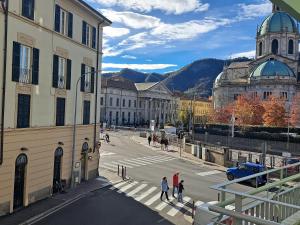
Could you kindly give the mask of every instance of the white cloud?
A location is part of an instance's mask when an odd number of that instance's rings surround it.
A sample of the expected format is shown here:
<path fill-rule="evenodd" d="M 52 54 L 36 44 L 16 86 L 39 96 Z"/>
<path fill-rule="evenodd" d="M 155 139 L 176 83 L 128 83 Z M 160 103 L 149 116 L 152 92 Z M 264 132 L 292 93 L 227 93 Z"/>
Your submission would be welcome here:
<path fill-rule="evenodd" d="M 121 58 L 130 59 L 137 59 L 137 57 L 129 55 L 124 55 L 122 56 L 121 57 Z"/>
<path fill-rule="evenodd" d="M 254 58 L 256 54 L 256 51 L 254 50 L 245 52 L 238 53 L 234 53 L 236 54 L 231 55 L 231 58 L 237 58 L 241 57 Z"/>
<path fill-rule="evenodd" d="M 168 68 L 172 67 L 176 67 L 178 65 L 172 64 L 121 64 L 107 63 L 103 63 L 102 66 L 105 70 L 105 68 L 114 69 L 122 69 L 127 68 L 137 70 L 155 70 Z"/>
<path fill-rule="evenodd" d="M 120 37 L 126 35 L 130 33 L 130 30 L 126 28 L 119 28 L 111 27 L 107 26 L 109 27 L 105 27 L 103 31 L 104 36 L 113 38 L 118 37 Z"/>
<path fill-rule="evenodd" d="M 267 15 L 271 12 L 272 7 L 272 3 L 270 1 L 266 0 L 265 0 L 258 4 L 248 4 L 250 5 L 244 4 L 239 4 L 240 9 L 239 16 L 240 19 L 249 19 L 257 17 L 259 17 Z"/>
<path fill-rule="evenodd" d="M 221 26 L 223 26 L 231 23 L 231 20 L 227 19 L 222 19 L 206 18 L 202 20 L 194 20 L 183 23 L 173 24 L 161 24 L 150 32 L 152 36 L 158 36 L 163 39 L 172 40 L 176 40 L 191 39 L 196 37 L 201 34 L 207 33 L 216 29 Z"/>
<path fill-rule="evenodd" d="M 156 17 L 152 16 L 145 15 L 137 13 L 125 11 L 124 12 L 120 12 L 108 9 L 104 9 L 100 11 L 107 17 L 114 22 L 122 23 L 128 27 L 136 29 L 140 29 L 144 28 L 145 29 L 149 29 L 158 26 L 160 23 L 160 19 Z"/>
<path fill-rule="evenodd" d="M 196 11 L 199 12 L 203 11 L 207 11 L 209 7 L 209 4 L 204 4 L 199 0 L 171 0 L 173 1 L 167 0 L 89 0 L 92 2 L 97 2 L 102 5 L 109 7 L 116 6 L 122 7 L 128 10 L 134 10 L 142 12 L 149 12 L 153 10 L 160 10 L 167 13 L 168 14 L 174 14 L 178 15 L 183 13 Z"/>

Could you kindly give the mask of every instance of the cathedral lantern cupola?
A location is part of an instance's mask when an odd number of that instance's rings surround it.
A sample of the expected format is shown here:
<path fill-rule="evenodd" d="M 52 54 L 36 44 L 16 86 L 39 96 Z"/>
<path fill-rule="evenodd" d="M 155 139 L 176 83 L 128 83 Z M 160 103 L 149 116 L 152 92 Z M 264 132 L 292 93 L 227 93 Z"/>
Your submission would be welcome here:
<path fill-rule="evenodd" d="M 280 11 L 281 11 L 280 7 L 279 7 L 275 4 L 273 4 L 273 7 L 272 12 L 274 13 Z"/>

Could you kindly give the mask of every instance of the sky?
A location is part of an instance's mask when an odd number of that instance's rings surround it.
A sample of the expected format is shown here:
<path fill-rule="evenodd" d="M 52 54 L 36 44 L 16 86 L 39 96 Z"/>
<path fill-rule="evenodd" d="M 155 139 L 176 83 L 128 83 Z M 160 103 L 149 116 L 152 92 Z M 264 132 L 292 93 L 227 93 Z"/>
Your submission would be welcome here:
<path fill-rule="evenodd" d="M 176 70 L 199 59 L 208 58 L 228 59 L 241 56 L 254 57 L 256 30 L 266 16 L 270 14 L 272 10 L 272 5 L 269 0 L 84 0 L 113 22 L 111 26 L 104 28 L 103 45 L 103 72 L 115 72 L 119 71 L 123 68 L 128 68 L 144 72 L 151 72 L 164 73 Z"/>

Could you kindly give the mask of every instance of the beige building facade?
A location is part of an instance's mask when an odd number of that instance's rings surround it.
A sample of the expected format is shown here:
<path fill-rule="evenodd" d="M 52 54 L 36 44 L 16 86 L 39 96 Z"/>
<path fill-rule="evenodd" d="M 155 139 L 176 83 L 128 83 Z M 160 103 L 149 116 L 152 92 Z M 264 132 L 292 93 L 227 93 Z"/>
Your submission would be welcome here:
<path fill-rule="evenodd" d="M 4 128 L 3 135 L 2 162 L 0 166 L 0 215 L 11 213 L 17 209 L 49 196 L 56 192 L 63 179 L 70 185 L 72 166 L 72 137 L 75 101 L 75 93 L 78 92 L 77 109 L 77 129 L 74 164 L 78 172 L 77 183 L 97 176 L 99 153 L 96 145 L 100 116 L 100 87 L 101 83 L 97 71 L 101 66 L 102 32 L 104 26 L 108 26 L 111 22 L 91 7 L 81 0 L 9 0 L 6 31 L 4 22 L 7 5 L 0 6 L 0 34 L 1 54 L 7 46 L 7 65 L 5 72 L 3 64 L 5 55 L 0 54 L 0 84 L 2 88 L 4 80 L 2 75 L 6 74 L 4 108 Z M 4 37 L 7 30 L 7 45 L 6 46 Z M 76 84 L 79 79 L 79 86 L 76 91 Z"/>

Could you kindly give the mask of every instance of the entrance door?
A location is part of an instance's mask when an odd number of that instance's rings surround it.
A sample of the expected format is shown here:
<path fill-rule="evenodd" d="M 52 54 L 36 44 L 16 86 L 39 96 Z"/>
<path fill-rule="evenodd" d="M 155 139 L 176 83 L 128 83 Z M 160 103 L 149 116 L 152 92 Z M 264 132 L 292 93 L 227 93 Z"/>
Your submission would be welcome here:
<path fill-rule="evenodd" d="M 58 184 L 60 184 L 61 180 L 61 168 L 62 162 L 63 150 L 60 146 L 59 148 L 57 148 L 55 152 L 54 165 L 53 182 L 53 193 L 57 193 L 59 191 L 59 187 Z"/>
<path fill-rule="evenodd" d="M 24 206 L 24 192 L 25 180 L 25 176 L 27 161 L 27 156 L 24 154 L 20 154 L 17 158 L 16 160 L 15 169 L 14 191 L 14 204 L 13 208 L 16 209 Z"/>

